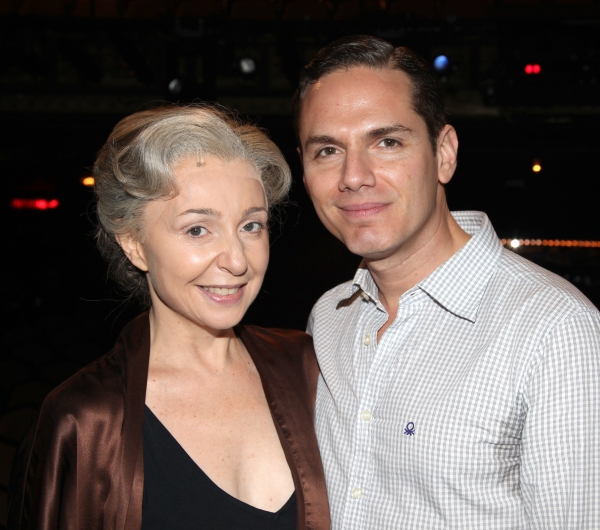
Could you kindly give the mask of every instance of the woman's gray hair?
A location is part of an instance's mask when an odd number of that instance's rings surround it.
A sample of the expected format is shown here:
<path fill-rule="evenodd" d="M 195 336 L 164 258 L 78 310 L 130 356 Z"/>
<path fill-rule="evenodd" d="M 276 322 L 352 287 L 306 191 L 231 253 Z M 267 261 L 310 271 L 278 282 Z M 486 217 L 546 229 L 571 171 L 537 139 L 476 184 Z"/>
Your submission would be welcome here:
<path fill-rule="evenodd" d="M 207 105 L 169 106 L 138 112 L 123 119 L 115 127 L 98 155 L 93 170 L 97 203 L 96 208 L 99 221 L 96 232 L 97 247 L 108 264 L 110 274 L 119 286 L 146 306 L 151 302 L 145 274 L 131 263 L 116 240 L 116 236 L 132 234 L 143 239 L 143 220 L 145 207 L 150 201 L 172 197 L 178 193 L 173 174 L 176 164 L 184 157 L 193 156 L 199 158 L 213 156 L 223 161 L 244 160 L 256 168 L 261 177 L 269 209 L 285 199 L 291 185 L 291 172 L 281 152 L 262 130 L 241 120 L 225 108 Z"/>

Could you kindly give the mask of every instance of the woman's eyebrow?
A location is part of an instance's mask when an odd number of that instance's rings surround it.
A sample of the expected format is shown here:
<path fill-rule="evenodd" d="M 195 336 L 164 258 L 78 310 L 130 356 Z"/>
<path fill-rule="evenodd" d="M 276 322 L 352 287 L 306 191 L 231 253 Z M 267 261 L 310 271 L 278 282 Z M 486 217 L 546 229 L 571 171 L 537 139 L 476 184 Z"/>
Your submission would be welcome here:
<path fill-rule="evenodd" d="M 258 212 L 267 212 L 266 208 L 262 207 L 251 207 L 244 211 L 242 217 L 246 217 Z"/>
<path fill-rule="evenodd" d="M 203 208 L 199 209 L 189 209 L 178 215 L 181 216 L 190 214 L 207 215 L 212 217 L 221 218 L 223 214 L 211 208 Z"/>

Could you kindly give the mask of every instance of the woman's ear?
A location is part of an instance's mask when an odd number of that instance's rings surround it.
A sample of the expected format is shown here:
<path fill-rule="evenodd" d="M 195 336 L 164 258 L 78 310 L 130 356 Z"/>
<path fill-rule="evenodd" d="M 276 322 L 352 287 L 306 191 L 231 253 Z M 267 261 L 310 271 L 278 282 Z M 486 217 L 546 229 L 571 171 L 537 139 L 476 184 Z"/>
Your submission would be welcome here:
<path fill-rule="evenodd" d="M 123 250 L 125 254 L 132 264 L 139 269 L 145 272 L 149 271 L 148 270 L 143 246 L 140 242 L 133 234 L 124 234 L 120 235 L 115 235 L 116 240 Z"/>

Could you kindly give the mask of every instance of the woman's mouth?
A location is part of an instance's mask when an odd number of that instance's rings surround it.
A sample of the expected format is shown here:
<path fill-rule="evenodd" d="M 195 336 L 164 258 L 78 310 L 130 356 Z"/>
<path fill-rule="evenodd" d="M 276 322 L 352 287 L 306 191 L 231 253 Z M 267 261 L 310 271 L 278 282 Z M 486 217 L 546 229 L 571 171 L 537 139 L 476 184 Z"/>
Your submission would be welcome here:
<path fill-rule="evenodd" d="M 236 293 L 240 288 L 240 287 L 227 288 L 213 287 L 209 287 L 203 286 L 202 288 L 207 291 L 215 294 L 224 295 L 231 295 Z"/>
<path fill-rule="evenodd" d="M 241 285 L 235 286 L 225 286 L 221 287 L 215 286 L 199 286 L 200 290 L 207 298 L 213 302 L 223 306 L 233 305 L 240 301 L 243 296 L 245 284 Z"/>

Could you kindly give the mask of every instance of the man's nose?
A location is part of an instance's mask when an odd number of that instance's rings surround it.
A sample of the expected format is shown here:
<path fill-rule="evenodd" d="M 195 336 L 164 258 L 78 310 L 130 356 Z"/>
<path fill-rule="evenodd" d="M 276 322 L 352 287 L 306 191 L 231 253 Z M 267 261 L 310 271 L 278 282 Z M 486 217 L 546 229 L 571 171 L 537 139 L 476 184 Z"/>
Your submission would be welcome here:
<path fill-rule="evenodd" d="M 372 169 L 368 154 L 359 150 L 348 149 L 346 155 L 342 169 L 342 173 L 339 182 L 339 191 L 358 191 L 361 187 L 366 186 L 370 187 L 374 186 L 376 181 L 375 174 Z"/>

